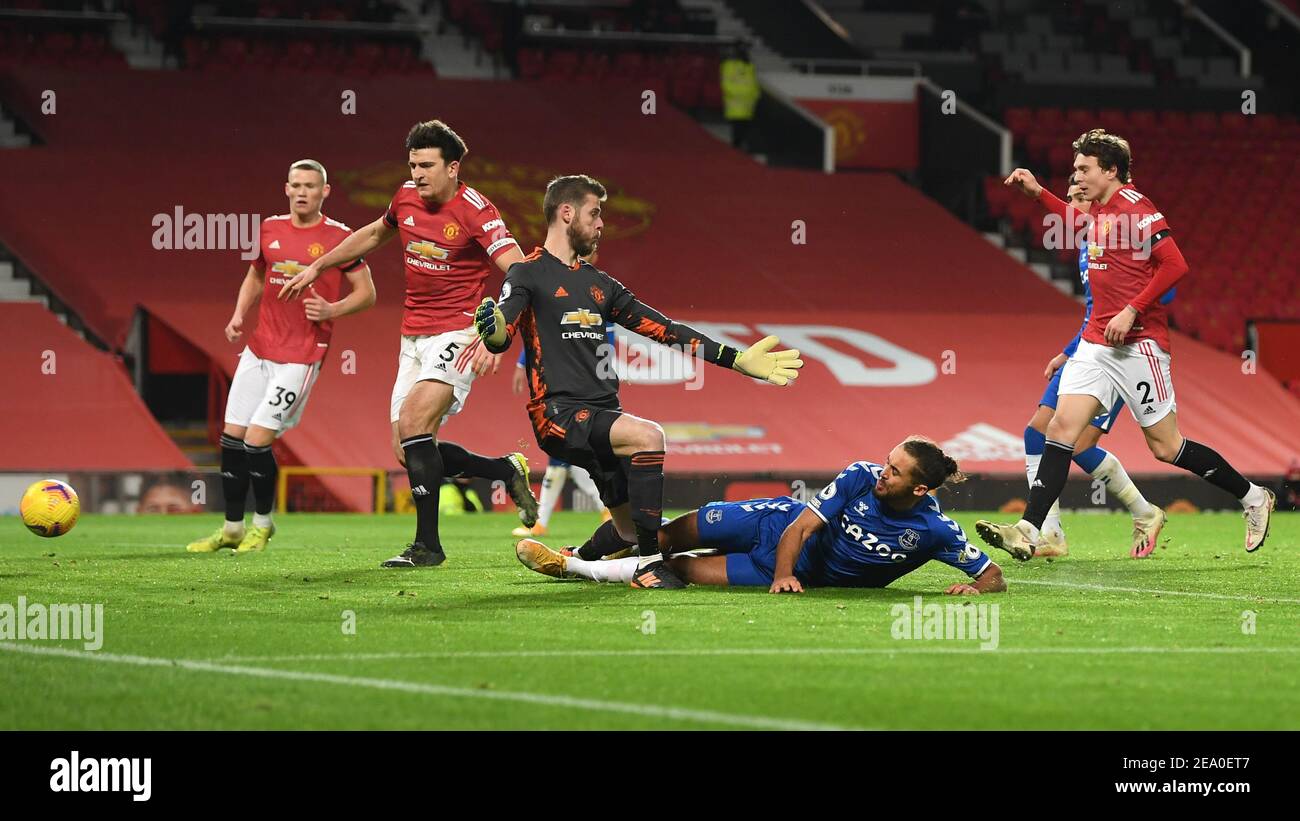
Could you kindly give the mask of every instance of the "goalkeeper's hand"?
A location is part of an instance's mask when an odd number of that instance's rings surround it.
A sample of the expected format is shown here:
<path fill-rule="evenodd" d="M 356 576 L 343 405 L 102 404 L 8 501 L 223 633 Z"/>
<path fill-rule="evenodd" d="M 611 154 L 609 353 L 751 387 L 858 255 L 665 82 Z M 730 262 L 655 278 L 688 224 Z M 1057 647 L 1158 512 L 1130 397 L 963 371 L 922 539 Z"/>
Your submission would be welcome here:
<path fill-rule="evenodd" d="M 743 374 L 766 381 L 777 386 L 785 386 L 798 377 L 798 370 L 804 365 L 796 348 L 773 352 L 772 349 L 780 342 L 777 336 L 767 336 L 739 354 L 734 361 L 732 367 Z"/>
<path fill-rule="evenodd" d="M 477 309 L 474 316 L 474 323 L 475 329 L 481 339 L 490 347 L 500 347 L 506 340 L 506 322 L 500 309 L 491 297 L 485 297 Z"/>

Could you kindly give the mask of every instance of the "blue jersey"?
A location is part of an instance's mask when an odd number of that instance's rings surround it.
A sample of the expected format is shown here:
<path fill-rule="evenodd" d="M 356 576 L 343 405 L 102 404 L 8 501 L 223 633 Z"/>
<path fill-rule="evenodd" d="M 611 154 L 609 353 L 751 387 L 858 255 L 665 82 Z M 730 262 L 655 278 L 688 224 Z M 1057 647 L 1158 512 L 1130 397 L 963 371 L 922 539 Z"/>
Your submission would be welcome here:
<path fill-rule="evenodd" d="M 883 586 L 934 558 L 976 578 L 992 563 L 979 547 L 969 543 L 960 525 L 943 514 L 937 499 L 926 495 L 909 512 L 894 511 L 877 498 L 873 489 L 884 468 L 878 464 L 862 461 L 849 466 L 806 505 L 827 524 L 807 541 L 796 567 L 796 574 L 818 586 Z"/>
<path fill-rule="evenodd" d="M 1084 330 L 1088 324 L 1093 306 L 1093 301 L 1089 281 L 1089 250 L 1088 243 L 1085 239 L 1081 244 L 1078 257 L 1078 263 L 1083 290 L 1085 305 L 1085 314 L 1082 326 L 1076 335 L 1063 350 L 1067 357 L 1072 356 L 1076 351 Z M 1166 292 L 1159 300 L 1160 304 L 1168 305 L 1172 302 L 1176 294 L 1176 287 Z"/>

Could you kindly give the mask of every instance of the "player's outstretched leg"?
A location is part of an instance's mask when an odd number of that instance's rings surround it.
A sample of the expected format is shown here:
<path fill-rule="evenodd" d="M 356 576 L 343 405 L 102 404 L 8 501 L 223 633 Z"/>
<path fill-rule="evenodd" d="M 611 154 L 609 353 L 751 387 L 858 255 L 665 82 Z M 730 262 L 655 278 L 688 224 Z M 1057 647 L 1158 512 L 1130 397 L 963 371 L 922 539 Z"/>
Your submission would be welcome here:
<path fill-rule="evenodd" d="M 519 516 L 525 527 L 531 527 L 537 520 L 538 506 L 531 490 L 528 461 L 522 453 L 516 452 L 500 457 L 486 457 L 469 451 L 454 442 L 440 441 L 436 444 L 442 461 L 444 476 L 449 477 L 474 477 L 503 482 L 519 510 Z"/>
<path fill-rule="evenodd" d="M 244 520 L 246 499 L 249 487 L 247 456 L 241 431 L 239 435 L 224 433 L 220 436 L 222 485 L 225 499 L 225 521 L 222 527 L 209 536 L 191 543 L 187 547 L 188 552 L 214 552 L 224 548 L 233 549 L 238 547 L 245 534 Z"/>
<path fill-rule="evenodd" d="M 1159 459 L 1193 473 L 1234 496 L 1242 505 L 1246 522 L 1245 551 L 1252 552 L 1258 550 L 1264 543 L 1269 533 L 1271 516 L 1275 503 L 1275 496 L 1271 491 L 1248 481 L 1215 450 L 1201 443 L 1182 437 L 1177 426 L 1176 413 L 1171 412 L 1156 424 L 1144 429 L 1152 453 Z"/>
<path fill-rule="evenodd" d="M 581 547 L 564 547 L 561 552 L 568 556 L 574 556 L 589 561 L 596 561 L 605 557 L 620 558 L 631 554 L 636 549 L 636 542 L 626 540 L 620 535 L 616 526 L 611 518 L 600 525 Z"/>
<path fill-rule="evenodd" d="M 237 554 L 264 550 L 275 533 L 275 526 L 270 515 L 274 504 L 278 468 L 272 449 L 275 432 L 251 425 L 244 441 L 247 452 L 249 478 L 253 491 L 255 505 L 252 524 L 236 549 Z"/>

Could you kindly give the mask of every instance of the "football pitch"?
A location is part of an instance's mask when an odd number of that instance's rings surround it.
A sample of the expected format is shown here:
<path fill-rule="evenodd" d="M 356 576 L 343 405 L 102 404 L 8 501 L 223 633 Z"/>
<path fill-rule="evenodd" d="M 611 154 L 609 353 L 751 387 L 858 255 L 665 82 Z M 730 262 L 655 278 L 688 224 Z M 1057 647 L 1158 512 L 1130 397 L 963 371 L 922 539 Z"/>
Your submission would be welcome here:
<path fill-rule="evenodd" d="M 183 545 L 218 525 L 218 517 L 84 517 L 70 534 L 53 540 L 33 537 L 13 518 L 0 519 L 0 605 L 71 603 L 103 604 L 102 648 L 88 651 L 77 639 L 0 641 L 0 728 L 7 729 L 1286 729 L 1300 729 L 1300 518 L 1277 513 L 1267 545 L 1254 555 L 1244 553 L 1239 514 L 1173 514 L 1151 559 L 1128 559 L 1129 519 L 1123 515 L 1065 515 L 1070 557 L 1021 565 L 998 552 L 1010 592 L 958 600 L 941 592 L 964 575 L 935 562 L 881 590 L 819 590 L 777 597 L 757 589 L 692 588 L 680 591 L 636 591 L 622 585 L 553 580 L 528 571 L 513 556 L 515 518 L 502 514 L 442 517 L 449 562 L 431 570 L 384 570 L 378 563 L 400 551 L 413 531 L 414 517 L 312 514 L 278 516 L 279 533 L 264 554 L 189 555 Z M 979 638 L 899 638 L 898 620 L 915 614 L 918 594 L 923 604 L 996 605 L 996 649 Z M 597 522 L 593 514 L 558 513 L 547 544 L 581 543 Z M 972 538 L 978 513 L 952 513 Z"/>

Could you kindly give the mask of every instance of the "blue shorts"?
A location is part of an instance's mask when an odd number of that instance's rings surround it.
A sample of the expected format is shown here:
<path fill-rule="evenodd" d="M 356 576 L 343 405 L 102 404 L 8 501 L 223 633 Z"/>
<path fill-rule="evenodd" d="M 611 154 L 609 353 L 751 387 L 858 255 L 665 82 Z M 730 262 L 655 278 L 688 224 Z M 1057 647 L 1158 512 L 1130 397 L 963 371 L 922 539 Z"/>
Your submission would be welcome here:
<path fill-rule="evenodd" d="M 805 509 L 803 504 L 788 496 L 748 500 L 740 502 L 712 502 L 697 510 L 697 527 L 703 547 L 715 548 L 726 554 L 726 568 L 728 584 L 734 586 L 770 586 L 774 578 L 776 547 L 782 532 Z"/>
<path fill-rule="evenodd" d="M 1113 407 L 1106 413 L 1099 414 L 1090 422 L 1093 426 L 1098 428 L 1104 433 L 1108 434 L 1124 405 L 1123 399 L 1118 399 Z M 1056 369 L 1038 405 L 1046 406 L 1055 410 L 1058 403 L 1060 378 L 1064 367 Z"/>

